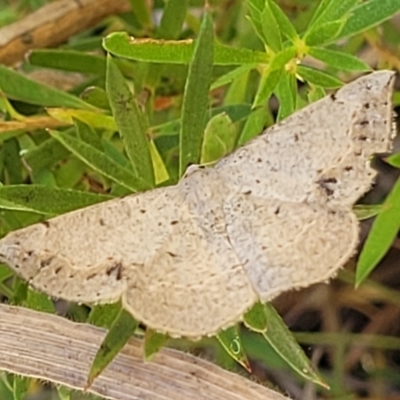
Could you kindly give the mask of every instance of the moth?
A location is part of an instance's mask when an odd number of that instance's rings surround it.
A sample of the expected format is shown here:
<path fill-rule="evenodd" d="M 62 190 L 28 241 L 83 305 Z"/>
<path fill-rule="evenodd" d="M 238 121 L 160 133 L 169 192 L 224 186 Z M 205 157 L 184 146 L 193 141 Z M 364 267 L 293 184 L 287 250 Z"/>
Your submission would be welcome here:
<path fill-rule="evenodd" d="M 358 242 L 358 222 L 351 208 L 359 197 L 369 190 L 376 173 L 368 164 L 372 154 L 390 151 L 392 139 L 392 109 L 391 102 L 394 74 L 388 70 L 372 73 L 344 86 L 333 95 L 328 96 L 302 109 L 264 132 L 211 167 L 191 166 L 177 185 L 160 188 L 91 206 L 10 233 L 0 241 L 0 259 L 38 290 L 55 297 L 82 303 L 110 303 L 121 300 L 124 308 L 150 328 L 177 337 L 195 338 L 213 334 L 241 320 L 242 316 L 258 301 L 265 302 L 290 289 L 303 287 L 332 278 L 352 255 Z"/>

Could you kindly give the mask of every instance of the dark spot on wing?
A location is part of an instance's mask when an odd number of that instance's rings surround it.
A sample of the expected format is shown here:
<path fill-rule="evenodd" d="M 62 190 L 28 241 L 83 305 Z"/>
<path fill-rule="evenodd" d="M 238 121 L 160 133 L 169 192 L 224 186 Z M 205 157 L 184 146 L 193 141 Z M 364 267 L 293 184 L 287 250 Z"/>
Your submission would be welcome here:
<path fill-rule="evenodd" d="M 105 222 L 103 218 L 101 218 L 100 217 L 99 222 L 101 226 L 105 226 Z"/>
<path fill-rule="evenodd" d="M 145 209 L 141 209 L 140 211 L 142 214 L 146 213 L 146 210 Z"/>
<path fill-rule="evenodd" d="M 50 222 L 48 221 L 40 221 L 40 224 L 44 225 L 47 229 L 48 228 L 50 227 Z"/>
<path fill-rule="evenodd" d="M 336 101 L 337 97 L 336 98 L 336 94 L 331 94 L 330 97 L 332 101 Z"/>
<path fill-rule="evenodd" d="M 53 260 L 54 256 L 52 256 L 46 259 L 41 261 L 40 264 L 40 268 L 42 268 L 46 267 L 50 265 L 52 260 Z"/>
<path fill-rule="evenodd" d="M 172 257 L 174 258 L 178 256 L 176 254 L 171 252 L 167 252 L 167 254 L 168 254 Z"/>
<path fill-rule="evenodd" d="M 177 220 L 173 220 L 172 222 L 171 220 L 171 225 L 175 225 L 179 223 L 179 221 Z"/>
<path fill-rule="evenodd" d="M 111 266 L 106 270 L 106 274 L 109 276 L 110 276 L 116 272 L 116 279 L 119 280 L 122 278 L 122 273 L 123 267 L 122 263 L 119 262 Z"/>

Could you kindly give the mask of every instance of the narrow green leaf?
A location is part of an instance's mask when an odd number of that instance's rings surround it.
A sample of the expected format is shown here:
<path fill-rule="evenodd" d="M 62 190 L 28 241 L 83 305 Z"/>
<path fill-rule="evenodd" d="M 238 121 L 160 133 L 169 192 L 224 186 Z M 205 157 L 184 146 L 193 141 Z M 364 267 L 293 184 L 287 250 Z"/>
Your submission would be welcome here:
<path fill-rule="evenodd" d="M 394 167 L 399 168 L 400 168 L 400 152 L 395 154 L 394 154 L 390 156 L 386 159 L 387 162 Z"/>
<path fill-rule="evenodd" d="M 248 371 L 252 371 L 242 344 L 237 325 L 235 325 L 225 330 L 221 331 L 217 334 L 217 338 L 222 346 L 231 357 Z"/>
<path fill-rule="evenodd" d="M 143 29 L 151 29 L 152 25 L 152 17 L 149 4 L 147 0 L 129 0 L 131 4 L 133 14 L 135 15 L 139 23 L 142 25 Z"/>
<path fill-rule="evenodd" d="M 267 328 L 267 319 L 264 304 L 261 303 L 257 303 L 244 315 L 243 320 L 244 324 L 252 331 L 262 333 L 266 332 Z"/>
<path fill-rule="evenodd" d="M 169 339 L 168 335 L 163 334 L 152 330 L 146 327 L 146 330 L 144 340 L 144 357 L 145 361 L 150 361 L 152 357 L 162 349 L 165 345 Z"/>
<path fill-rule="evenodd" d="M 5 209 L 27 211 L 47 215 L 58 215 L 104 201 L 112 199 L 111 196 L 78 191 L 67 189 L 52 188 L 44 186 L 34 185 L 8 185 L 0 187 L 0 208 Z M 3 204 L 3 202 L 9 203 L 8 207 Z"/>
<path fill-rule="evenodd" d="M 377 215 L 381 212 L 383 208 L 381 204 L 375 204 L 371 205 L 367 204 L 358 204 L 360 205 L 355 205 L 353 208 L 353 212 L 354 212 L 358 220 L 363 220 L 368 219 Z"/>
<path fill-rule="evenodd" d="M 316 8 L 314 13 L 308 25 L 308 29 L 310 30 L 314 27 L 321 16 L 325 11 L 328 7 L 331 0 L 320 0 L 320 1 L 317 8 Z"/>
<path fill-rule="evenodd" d="M 343 18 L 347 19 L 356 4 L 359 3 L 359 0 L 331 0 L 327 1 L 323 1 L 317 9 L 309 28 L 314 31 L 315 27 L 321 27 Z"/>
<path fill-rule="evenodd" d="M 89 74 L 96 74 L 104 76 L 106 72 L 106 60 L 104 56 L 103 57 L 78 51 L 61 49 L 35 49 L 30 52 L 28 56 L 28 60 L 30 64 L 39 66 L 67 71 Z"/>
<path fill-rule="evenodd" d="M 341 87 L 343 84 L 339 79 L 325 72 L 303 65 L 298 65 L 297 68 L 298 74 L 306 81 L 311 84 L 325 88 L 329 88 L 333 89 Z"/>
<path fill-rule="evenodd" d="M 360 4 L 352 9 L 351 15 L 340 33 L 336 39 L 352 36 L 380 24 L 391 17 L 396 13 L 400 11 L 400 0 L 369 0 Z"/>
<path fill-rule="evenodd" d="M 3 164 L 6 171 L 7 181 L 10 184 L 18 184 L 23 182 L 22 170 L 22 166 L 21 159 L 19 153 L 20 150 L 18 142 L 15 137 L 4 142 L 2 149 Z"/>
<path fill-rule="evenodd" d="M 229 117 L 224 113 L 217 115 L 210 119 L 206 127 L 202 147 L 200 164 L 206 164 L 211 163 L 216 161 L 228 154 L 233 150 L 236 142 L 236 129 Z"/>
<path fill-rule="evenodd" d="M 80 98 L 90 104 L 96 107 L 107 111 L 111 110 L 107 95 L 104 89 L 101 88 L 96 86 L 92 86 L 87 88 L 81 93 Z"/>
<path fill-rule="evenodd" d="M 24 400 L 29 387 L 30 379 L 26 377 L 18 376 L 14 375 L 16 376 L 13 376 L 13 400 Z"/>
<path fill-rule="evenodd" d="M 50 131 L 51 135 L 61 143 L 76 156 L 91 168 L 133 192 L 146 190 L 152 188 L 149 184 L 136 176 L 133 172 L 128 169 L 123 167 L 108 156 L 102 152 L 82 141 L 62 132 Z"/>
<path fill-rule="evenodd" d="M 176 39 L 179 35 L 181 31 L 185 18 L 189 4 L 188 0 L 169 0 L 165 5 L 163 14 L 158 31 L 157 32 L 157 36 L 164 39 Z"/>
<path fill-rule="evenodd" d="M 196 43 L 191 39 L 178 41 L 171 40 L 139 39 L 134 39 L 130 37 L 124 32 L 117 32 L 109 35 L 103 40 L 103 47 L 113 55 L 139 61 L 160 63 L 187 64 L 191 61 Z M 242 48 L 235 48 L 228 46 L 215 43 L 213 60 L 215 65 L 235 65 L 267 63 L 270 57 L 264 52 L 260 52 Z"/>
<path fill-rule="evenodd" d="M 60 90 L 58 90 L 32 80 L 10 69 L 0 65 L 0 90 L 9 98 L 32 104 L 48 107 L 64 107 L 92 110 L 96 108 L 77 97 Z"/>
<path fill-rule="evenodd" d="M 86 143 L 100 151 L 103 151 L 102 142 L 101 144 L 101 139 L 91 127 L 83 122 L 79 120 L 74 120 L 74 125 L 75 125 L 78 136 L 78 138 Z"/>
<path fill-rule="evenodd" d="M 275 88 L 274 92 L 277 97 L 279 101 L 279 110 L 277 118 L 277 121 L 281 121 L 294 112 L 296 108 L 296 96 L 297 94 L 295 76 L 292 74 L 284 73 L 280 75 L 278 83 Z"/>
<path fill-rule="evenodd" d="M 282 40 L 280 28 L 273 12 L 270 5 L 270 1 L 266 1 L 264 9 L 261 15 L 262 21 L 261 19 L 262 24 L 264 43 L 274 52 L 279 52 L 282 48 Z"/>
<path fill-rule="evenodd" d="M 114 358 L 124 346 L 134 333 L 138 325 L 137 321 L 133 319 L 132 315 L 128 312 L 121 308 L 121 309 L 110 328 L 101 345 L 93 361 L 88 377 L 86 387 L 90 387 L 96 377 L 99 376 L 104 369 Z"/>
<path fill-rule="evenodd" d="M 292 334 L 274 308 L 269 304 L 265 304 L 265 311 L 267 323 L 267 330 L 262 335 L 275 350 L 298 374 L 311 381 L 323 387 L 328 388 L 327 384 L 322 379 L 314 369 L 310 361 L 302 349 L 294 338 Z"/>
<path fill-rule="evenodd" d="M 269 5 L 272 12 L 277 22 L 279 28 L 283 35 L 287 38 L 293 41 L 298 37 L 297 31 L 289 19 L 279 6 L 275 1 L 268 1 Z"/>
<path fill-rule="evenodd" d="M 64 146 L 54 139 L 50 138 L 51 139 L 46 140 L 34 149 L 27 152 L 24 156 L 25 164 L 35 173 L 36 173 L 44 169 L 52 167 L 54 164 L 68 156 L 69 152 Z"/>
<path fill-rule="evenodd" d="M 55 313 L 55 308 L 52 300 L 48 296 L 43 293 L 38 292 L 28 288 L 27 298 L 25 302 L 24 301 L 24 306 L 29 307 L 29 308 L 37 311 L 51 313 Z"/>
<path fill-rule="evenodd" d="M 210 88 L 212 90 L 232 82 L 234 80 L 245 74 L 246 74 L 257 66 L 256 64 L 252 65 L 253 64 L 247 64 L 236 68 L 221 76 L 216 80 L 213 83 Z"/>
<path fill-rule="evenodd" d="M 267 117 L 267 113 L 264 107 L 259 107 L 253 111 L 247 119 L 238 141 L 238 145 L 240 146 L 244 144 L 262 132 L 266 124 Z"/>
<path fill-rule="evenodd" d="M 149 144 L 150 145 L 150 149 L 155 175 L 155 181 L 156 185 L 160 184 L 165 181 L 169 180 L 169 174 L 164 162 L 153 140 L 151 140 Z"/>
<path fill-rule="evenodd" d="M 262 73 L 260 83 L 254 100 L 253 107 L 258 107 L 264 105 L 269 99 L 274 91 L 276 86 L 280 80 L 284 69 L 279 69 L 273 70 L 266 68 Z"/>
<path fill-rule="evenodd" d="M 154 172 L 148 143 L 146 135 L 147 128 L 146 119 L 139 107 L 136 100 L 132 94 L 124 77 L 110 56 L 107 57 L 107 65 L 106 88 L 114 118 L 117 124 L 120 135 L 124 143 L 126 152 L 136 174 L 139 178 L 148 183 L 149 187 L 154 187 Z"/>
<path fill-rule="evenodd" d="M 308 52 L 309 55 L 324 62 L 329 66 L 335 68 L 339 70 L 348 71 L 370 71 L 371 69 L 368 64 L 367 64 L 358 58 L 352 55 L 339 51 L 332 50 L 318 47 L 309 47 Z"/>
<path fill-rule="evenodd" d="M 66 387 L 62 386 L 58 386 L 57 388 L 57 392 L 60 399 L 61 400 L 71 400 L 72 389 L 70 389 Z"/>
<path fill-rule="evenodd" d="M 342 19 L 343 20 L 338 20 L 326 23 L 322 25 L 318 25 L 314 30 L 308 31 L 304 37 L 305 43 L 309 46 L 318 46 L 323 45 L 332 41 L 337 37 L 343 28 L 344 24 L 345 24 L 346 20 Z"/>
<path fill-rule="evenodd" d="M 356 276 L 356 287 L 358 287 L 367 277 L 388 251 L 400 229 L 400 180 L 399 178 L 382 205 L 382 210 L 377 216 L 361 252 L 357 265 Z"/>
<path fill-rule="evenodd" d="M 72 125 L 74 118 L 84 122 L 93 128 L 104 129 L 102 130 L 117 131 L 117 126 L 113 117 L 104 114 L 99 112 L 95 112 L 83 110 L 78 110 L 63 108 L 50 108 L 46 110 L 49 115 L 58 120 Z"/>
<path fill-rule="evenodd" d="M 113 323 L 121 311 L 122 307 L 120 302 L 116 303 L 110 304 L 104 304 L 93 306 L 89 314 L 88 320 L 87 322 L 93 325 L 104 328 L 109 329 L 113 324 Z"/>
<path fill-rule="evenodd" d="M 207 11 L 204 15 L 198 39 L 196 42 L 192 60 L 190 64 L 185 88 L 182 112 L 180 138 L 180 146 L 179 174 L 181 177 L 188 165 L 198 163 L 200 160 L 202 143 L 208 108 L 209 96 L 213 66 L 213 23 L 210 15 Z"/>

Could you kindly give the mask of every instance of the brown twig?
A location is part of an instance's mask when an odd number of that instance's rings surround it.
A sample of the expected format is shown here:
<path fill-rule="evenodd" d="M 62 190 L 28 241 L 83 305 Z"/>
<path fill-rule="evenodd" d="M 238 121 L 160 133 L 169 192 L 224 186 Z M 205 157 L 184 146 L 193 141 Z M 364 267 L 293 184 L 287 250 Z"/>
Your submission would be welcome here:
<path fill-rule="evenodd" d="M 51 47 L 64 42 L 73 35 L 97 24 L 100 20 L 109 15 L 129 11 L 131 8 L 128 0 L 108 1 L 110 0 L 60 0 L 49 3 L 38 10 L 19 21 L 4 27 L 0 29 L 0 63 L 10 65 L 22 60 L 28 50 L 36 48 Z"/>
<path fill-rule="evenodd" d="M 141 347 L 141 341 L 133 338 L 95 381 L 88 391 L 109 399 L 128 400 L 140 399 L 163 400 L 171 399 L 178 400 L 196 399 L 219 400 L 285 400 L 285 397 L 248 379 L 222 369 L 215 365 L 191 355 L 165 348 L 150 362 L 144 362 Z M 20 375 L 38 378 L 73 388 L 82 390 L 85 386 L 90 366 L 105 334 L 105 330 L 86 324 L 76 323 L 54 315 L 8 305 L 0 304 L 0 369 Z"/>

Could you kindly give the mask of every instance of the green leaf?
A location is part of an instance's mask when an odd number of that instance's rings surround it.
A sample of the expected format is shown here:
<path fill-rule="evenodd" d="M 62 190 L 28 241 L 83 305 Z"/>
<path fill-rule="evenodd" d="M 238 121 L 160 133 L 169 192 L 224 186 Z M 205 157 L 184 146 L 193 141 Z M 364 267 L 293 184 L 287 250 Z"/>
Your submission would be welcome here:
<path fill-rule="evenodd" d="M 266 68 L 262 73 L 261 78 L 256 95 L 254 100 L 253 107 L 258 107 L 264 105 L 269 99 L 274 91 L 276 86 L 280 80 L 284 69 L 279 69 L 273 70 Z"/>
<path fill-rule="evenodd" d="M 102 152 L 82 141 L 62 132 L 50 131 L 51 135 L 66 147 L 67 149 L 91 168 L 133 192 L 151 189 L 151 186 L 146 182 L 139 178 L 130 170 L 123 167 L 108 156 Z"/>
<path fill-rule="evenodd" d="M 251 330 L 255 332 L 264 333 L 267 329 L 267 320 L 264 303 L 257 303 L 244 315 L 243 320 L 244 324 Z"/>
<path fill-rule="evenodd" d="M 166 181 L 170 178 L 168 171 L 162 158 L 153 140 L 152 139 L 149 143 L 151 155 L 153 163 L 154 170 L 155 176 L 155 181 L 156 185 L 158 185 Z"/>
<path fill-rule="evenodd" d="M 339 34 L 343 28 L 344 24 L 345 24 L 346 20 L 342 19 L 343 20 L 338 20 L 330 22 L 320 26 L 318 25 L 314 30 L 308 31 L 304 37 L 304 40 L 307 46 L 317 46 L 326 44 L 335 39 Z"/>
<path fill-rule="evenodd" d="M 352 55 L 339 51 L 331 50 L 323 48 L 315 47 L 310 47 L 308 50 L 308 54 L 313 57 L 322 61 L 331 67 L 335 68 L 339 70 L 348 71 L 370 71 L 371 69 L 368 64 L 367 64 L 358 58 Z"/>
<path fill-rule="evenodd" d="M 247 73 L 251 70 L 255 68 L 256 68 L 257 64 L 246 64 L 232 70 L 225 74 L 221 76 L 216 80 L 212 84 L 210 89 L 212 90 L 227 84 Z"/>
<path fill-rule="evenodd" d="M 132 11 L 135 16 L 140 24 L 142 25 L 143 29 L 151 29 L 153 24 L 152 25 L 152 20 L 151 9 L 147 0 L 129 0 L 131 4 Z"/>
<path fill-rule="evenodd" d="M 59 161 L 67 157 L 69 152 L 64 146 L 54 139 L 50 138 L 51 139 L 46 140 L 34 149 L 27 152 L 24 156 L 25 164 L 32 170 L 34 174 L 44 169 L 49 168 Z"/>
<path fill-rule="evenodd" d="M 353 211 L 355 214 L 358 220 L 363 220 L 368 219 L 377 215 L 382 211 L 382 205 L 380 204 L 375 204 L 371 205 L 367 204 L 361 204 L 353 206 Z"/>
<path fill-rule="evenodd" d="M 30 383 L 30 379 L 26 377 L 18 376 L 13 376 L 13 400 L 24 400 Z"/>
<path fill-rule="evenodd" d="M 124 32 L 117 32 L 109 35 L 103 40 L 103 47 L 113 55 L 139 61 L 161 63 L 184 64 L 189 64 L 192 58 L 196 42 L 189 39 L 178 41 L 171 40 L 139 39 L 134 39 L 130 37 Z M 213 60 L 215 65 L 235 65 L 267 63 L 270 57 L 264 52 L 260 52 L 242 48 L 234 48 L 230 46 L 222 45 L 215 43 Z"/>
<path fill-rule="evenodd" d="M 162 349 L 169 339 L 168 335 L 163 334 L 152 330 L 146 327 L 146 329 L 144 340 L 144 358 L 146 361 L 150 361 L 152 357 Z"/>
<path fill-rule="evenodd" d="M 239 147 L 244 144 L 262 132 L 265 126 L 267 118 L 267 113 L 264 107 L 259 107 L 253 111 L 247 119 L 244 127 L 241 133 L 238 142 Z"/>
<path fill-rule="evenodd" d="M 91 366 L 87 381 L 87 387 L 90 387 L 96 377 L 99 376 L 104 369 L 114 358 L 124 346 L 137 329 L 138 324 L 136 320 L 134 320 L 130 313 L 121 308 L 117 316 L 113 322 L 96 355 Z"/>
<path fill-rule="evenodd" d="M 343 85 L 341 81 L 337 78 L 325 72 L 303 65 L 298 65 L 297 68 L 298 74 L 306 81 L 311 84 L 325 88 L 332 88 L 332 89 L 341 87 Z"/>
<path fill-rule="evenodd" d="M 274 308 L 269 304 L 265 304 L 265 312 L 267 323 L 267 329 L 262 335 L 274 349 L 298 374 L 311 381 L 328 389 L 327 385 L 314 369 L 310 361 L 302 349 L 294 338 L 292 334 Z"/>
<path fill-rule="evenodd" d="M 391 17 L 396 13 L 400 11 L 400 0 L 369 0 L 368 2 L 363 2 L 356 7 L 352 9 L 351 16 L 336 39 L 352 36 L 380 24 Z"/>
<path fill-rule="evenodd" d="M 57 388 L 57 392 L 60 399 L 61 400 L 71 400 L 72 389 L 62 386 L 58 386 Z"/>
<path fill-rule="evenodd" d="M 29 307 L 29 308 L 37 311 L 51 313 L 55 313 L 55 308 L 53 303 L 49 296 L 39 292 L 33 290 L 29 288 L 28 289 L 27 298 L 25 302 L 24 303 L 25 306 Z"/>
<path fill-rule="evenodd" d="M 400 168 L 400 152 L 395 154 L 394 154 L 388 157 L 387 157 L 386 161 L 391 165 L 394 167 L 399 168 Z"/>
<path fill-rule="evenodd" d="M 283 73 L 281 75 L 277 85 L 275 88 L 274 92 L 278 99 L 280 105 L 278 114 L 277 121 L 281 121 L 294 112 L 296 108 L 296 95 L 295 78 L 293 74 Z"/>
<path fill-rule="evenodd" d="M 87 88 L 81 93 L 80 98 L 90 104 L 98 108 L 103 109 L 108 111 L 111 110 L 107 95 L 104 89 L 101 88 L 96 86 L 92 86 Z"/>
<path fill-rule="evenodd" d="M 282 39 L 280 29 L 274 14 L 270 6 L 270 1 L 266 1 L 264 9 L 261 14 L 261 20 L 263 35 L 264 43 L 271 49 L 275 52 L 279 52 L 282 48 Z"/>
<path fill-rule="evenodd" d="M 148 142 L 146 135 L 147 127 L 146 119 L 132 94 L 124 77 L 115 64 L 110 56 L 107 57 L 107 65 L 106 89 L 109 99 L 111 108 L 121 137 L 124 143 L 126 152 L 134 170 L 137 176 L 144 181 L 151 187 L 154 187 L 154 172 Z"/>
<path fill-rule="evenodd" d="M 49 115 L 58 120 L 65 123 L 69 124 L 73 124 L 74 118 L 84 122 L 93 128 L 104 129 L 102 130 L 117 131 L 117 126 L 113 117 L 103 114 L 99 112 L 95 112 L 83 110 L 78 110 L 63 108 L 50 108 L 46 110 Z"/>
<path fill-rule="evenodd" d="M 245 352 L 242 344 L 237 325 L 235 325 L 218 333 L 217 338 L 221 345 L 232 358 L 241 365 L 248 371 L 251 371 L 249 363 Z"/>
<path fill-rule="evenodd" d="M 283 35 L 287 38 L 293 41 L 298 37 L 297 31 L 291 22 L 286 15 L 278 5 L 275 1 L 269 1 L 268 3 L 273 14 L 277 22 L 279 28 Z"/>
<path fill-rule="evenodd" d="M 180 148 L 179 175 L 182 176 L 188 165 L 198 163 L 200 160 L 202 143 L 208 108 L 209 98 L 209 91 L 213 68 L 213 44 L 214 40 L 213 33 L 213 23 L 210 15 L 207 11 L 204 15 L 198 39 L 196 42 L 192 60 L 190 64 L 184 94 L 181 124 L 179 150 Z"/>
<path fill-rule="evenodd" d="M 185 18 L 189 4 L 188 0 L 169 0 L 165 5 L 163 14 L 158 31 L 157 32 L 157 36 L 164 39 L 176 39 L 179 35 L 181 31 Z"/>
<path fill-rule="evenodd" d="M 30 64 L 39 66 L 67 71 L 89 74 L 96 74 L 104 76 L 106 72 L 106 60 L 104 56 L 103 57 L 78 51 L 61 49 L 62 50 L 54 49 L 35 49 L 30 52 L 28 56 L 28 60 Z"/>
<path fill-rule="evenodd" d="M 229 117 L 224 112 L 211 118 L 206 127 L 202 147 L 200 164 L 205 164 L 214 162 L 225 156 L 233 150 L 236 142 L 236 129 Z"/>
<path fill-rule="evenodd" d="M 399 178 L 382 205 L 382 210 L 377 216 L 373 224 L 360 255 L 357 265 L 356 276 L 356 287 L 358 287 L 367 277 L 387 252 L 392 244 L 400 228 L 400 180 Z"/>
<path fill-rule="evenodd" d="M 317 27 L 321 27 L 332 22 L 343 18 L 347 19 L 356 4 L 359 3 L 359 0 L 329 0 L 327 1 L 323 0 L 320 4 L 314 15 L 312 20 L 309 26 L 309 30 L 313 30 Z"/>
<path fill-rule="evenodd" d="M 61 214 L 111 199 L 111 196 L 78 191 L 67 189 L 52 188 L 44 186 L 34 185 L 9 185 L 0 187 L 0 208 L 3 209 L 25 211 L 37 213 L 51 216 Z"/>
<path fill-rule="evenodd" d="M 79 120 L 74 120 L 74 125 L 75 125 L 78 136 L 78 138 L 86 143 L 100 151 L 103 151 L 103 147 L 102 144 L 101 139 L 91 127 L 83 122 Z"/>
<path fill-rule="evenodd" d="M 3 161 L 3 165 L 7 172 L 7 179 L 9 184 L 18 184 L 23 182 L 22 170 L 22 166 L 21 159 L 19 153 L 20 150 L 18 141 L 14 138 L 8 140 L 3 143 L 2 151 Z"/>
<path fill-rule="evenodd" d="M 9 98 L 31 104 L 49 107 L 62 107 L 82 109 L 93 110 L 95 108 L 77 97 L 60 90 L 58 90 L 32 80 L 12 70 L 0 65 L 0 90 Z"/>
<path fill-rule="evenodd" d="M 109 329 L 113 324 L 113 323 L 118 316 L 121 311 L 121 304 L 119 301 L 118 303 L 108 304 L 104 304 L 93 306 L 89 314 L 88 320 L 87 322 L 93 325 L 104 328 Z"/>

